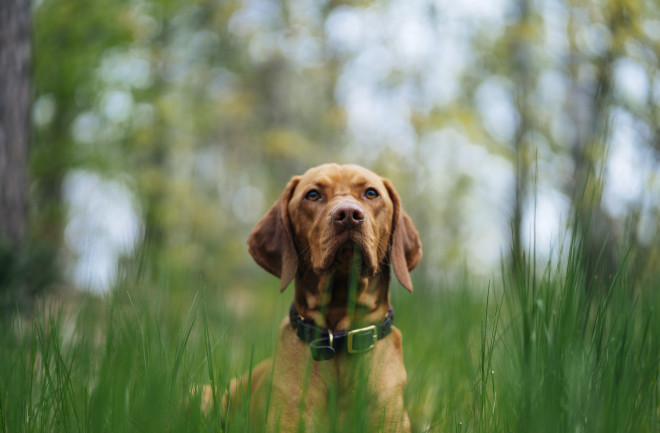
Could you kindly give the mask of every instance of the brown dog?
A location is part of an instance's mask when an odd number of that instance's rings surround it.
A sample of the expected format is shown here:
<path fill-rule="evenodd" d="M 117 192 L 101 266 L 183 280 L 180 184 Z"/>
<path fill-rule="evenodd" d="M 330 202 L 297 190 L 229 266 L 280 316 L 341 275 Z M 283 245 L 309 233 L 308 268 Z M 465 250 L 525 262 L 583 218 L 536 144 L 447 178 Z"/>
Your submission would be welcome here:
<path fill-rule="evenodd" d="M 366 384 L 366 404 L 363 411 L 369 428 L 379 431 L 410 431 L 410 426 L 403 400 L 403 390 L 406 380 L 400 332 L 393 326 L 389 297 L 390 263 L 401 284 L 411 292 L 413 288 L 409 273 L 418 263 L 422 255 L 420 238 L 408 215 L 402 210 L 399 197 L 389 181 L 360 166 L 327 164 L 309 170 L 302 176 L 293 177 L 278 200 L 252 231 L 248 241 L 250 254 L 261 267 L 280 278 L 282 292 L 293 280 L 295 285 L 294 299 L 289 316 L 281 324 L 277 350 L 275 357 L 260 364 L 240 382 L 233 381 L 222 405 L 232 411 L 250 394 L 250 418 L 253 428 L 287 432 L 296 430 L 317 431 L 324 426 L 339 426 L 340 431 L 355 430 L 356 426 L 342 427 L 343 413 L 353 407 L 358 383 Z"/>

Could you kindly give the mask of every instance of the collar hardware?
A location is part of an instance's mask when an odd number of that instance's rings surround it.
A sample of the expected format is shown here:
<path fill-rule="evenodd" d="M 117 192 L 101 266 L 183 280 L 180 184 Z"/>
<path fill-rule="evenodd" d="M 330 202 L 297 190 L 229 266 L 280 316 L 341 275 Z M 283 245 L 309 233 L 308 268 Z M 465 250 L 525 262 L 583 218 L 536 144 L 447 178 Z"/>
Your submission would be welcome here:
<path fill-rule="evenodd" d="M 373 350 L 378 340 L 383 338 L 390 334 L 393 320 L 393 310 L 390 306 L 384 321 L 377 325 L 372 325 L 362 328 L 346 331 L 335 331 L 320 327 L 299 315 L 292 304 L 290 310 L 290 322 L 298 337 L 304 342 L 309 344 L 313 359 L 317 361 L 333 359 L 337 352 L 344 350 L 352 355 L 360 354 Z"/>
<path fill-rule="evenodd" d="M 372 350 L 375 346 L 378 340 L 378 335 L 375 324 L 371 326 L 359 329 L 349 331 L 347 334 L 347 342 L 346 346 L 348 353 L 353 354 L 363 353 Z M 354 342 L 362 340 L 365 340 L 357 344 Z"/>

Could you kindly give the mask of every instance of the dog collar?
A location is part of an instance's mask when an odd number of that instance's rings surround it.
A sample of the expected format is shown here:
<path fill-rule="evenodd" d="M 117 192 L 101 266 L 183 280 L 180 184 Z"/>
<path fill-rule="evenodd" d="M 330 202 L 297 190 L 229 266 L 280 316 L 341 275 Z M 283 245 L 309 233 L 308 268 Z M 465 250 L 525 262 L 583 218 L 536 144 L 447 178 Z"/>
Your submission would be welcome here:
<path fill-rule="evenodd" d="M 350 354 L 358 354 L 372 350 L 375 346 L 376 342 L 390 334 L 393 320 L 393 309 L 390 305 L 384 321 L 377 325 L 346 331 L 335 331 L 317 326 L 314 322 L 307 321 L 298 314 L 292 302 L 290 309 L 290 322 L 298 337 L 309 345 L 314 360 L 321 361 L 332 359 L 338 351 L 345 349 Z"/>

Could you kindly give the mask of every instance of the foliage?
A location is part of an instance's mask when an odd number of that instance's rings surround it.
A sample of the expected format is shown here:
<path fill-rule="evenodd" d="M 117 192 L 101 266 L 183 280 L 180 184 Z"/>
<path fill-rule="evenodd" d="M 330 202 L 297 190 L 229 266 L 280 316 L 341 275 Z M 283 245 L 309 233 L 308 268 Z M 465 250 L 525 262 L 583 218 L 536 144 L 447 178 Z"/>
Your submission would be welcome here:
<path fill-rule="evenodd" d="M 504 1 L 472 10 L 430 2 L 294 3 L 262 1 L 101 1 L 44 0 L 35 4 L 35 45 L 30 258 L 20 268 L 35 288 L 47 290 L 54 284 L 53 269 L 64 273 L 77 258 L 69 238 L 78 228 L 67 201 L 67 180 L 78 170 L 124 185 L 134 197 L 142 229 L 139 245 L 118 265 L 118 279 L 106 297 L 67 292 L 62 307 L 51 308 L 51 296 L 33 320 L 16 319 L 0 331 L 0 431 L 220 431 L 220 413 L 202 417 L 192 385 L 212 381 L 220 387 L 272 352 L 278 325 L 291 297 L 277 294 L 276 284 L 252 263 L 243 245 L 248 232 L 292 175 L 324 161 L 357 162 L 393 179 L 424 240 L 425 258 L 416 276 L 414 297 L 392 288 L 398 328 L 402 329 L 409 382 L 405 396 L 415 431 L 496 432 L 500 431 L 657 432 L 659 407 L 658 272 L 660 268 L 657 188 L 659 11 L 654 1 Z M 549 246 L 536 258 L 535 221 L 550 210 L 592 222 L 588 231 L 577 224 L 568 227 L 568 242 Z M 484 285 L 502 251 L 512 250 L 498 279 Z"/>
<path fill-rule="evenodd" d="M 396 323 L 404 335 L 405 361 L 409 377 L 405 397 L 414 431 L 500 432 L 535 431 L 656 432 L 660 405 L 660 352 L 657 279 L 643 292 L 632 294 L 625 268 L 621 267 L 611 288 L 600 296 L 593 296 L 583 289 L 588 282 L 572 252 L 567 271 L 549 271 L 537 277 L 531 267 L 507 275 L 500 289 L 481 290 L 467 279 L 438 292 L 417 282 L 414 296 L 393 288 L 393 302 L 396 307 Z M 240 294 L 260 307 L 240 312 L 240 302 L 217 299 L 200 283 L 189 283 L 196 296 L 182 296 L 164 277 L 160 286 L 149 291 L 135 275 L 135 284 L 103 301 L 84 295 L 57 308 L 46 305 L 32 322 L 17 319 L 1 333 L 3 352 L 0 365 L 0 431 L 244 431 L 244 421 L 240 416 L 223 430 L 218 409 L 202 415 L 196 385 L 213 382 L 223 391 L 231 378 L 245 373 L 250 367 L 273 352 L 279 322 L 290 296 L 277 293 L 275 279 L 269 279 L 258 293 Z M 353 411 L 350 423 L 358 432 L 365 412 Z M 369 403 L 358 398 L 355 408 Z"/>
<path fill-rule="evenodd" d="M 640 1 L 582 2 L 503 0 L 498 7 L 466 10 L 423 1 L 407 6 L 378 2 L 286 5 L 262 0 L 250 2 L 102 1 L 81 4 L 67 0 L 43 0 L 35 5 L 34 143 L 31 155 L 32 196 L 31 239 L 60 269 L 69 267 L 78 253 L 63 232 L 74 216 L 66 201 L 68 176 L 82 170 L 126 185 L 135 199 L 146 248 L 161 256 L 163 265 L 220 282 L 247 269 L 242 239 L 291 176 L 321 162 L 359 162 L 394 180 L 426 241 L 426 257 L 421 269 L 435 285 L 446 276 L 458 276 L 465 260 L 473 272 L 487 276 L 497 265 L 503 245 L 511 242 L 518 255 L 529 244 L 536 196 L 544 207 L 544 217 L 555 235 L 586 193 L 596 200 L 593 246 L 610 239 L 604 256 L 610 269 L 618 261 L 611 253 L 629 240 L 638 247 L 629 262 L 640 270 L 657 268 L 657 197 L 643 191 L 657 188 L 657 90 L 658 35 L 653 29 L 659 15 L 656 3 Z M 629 158 L 642 158 L 644 164 L 633 175 L 634 195 L 622 190 L 619 171 L 632 163 Z M 595 258 L 598 246 L 584 252 Z M 608 270 L 594 269 L 605 279 Z"/>

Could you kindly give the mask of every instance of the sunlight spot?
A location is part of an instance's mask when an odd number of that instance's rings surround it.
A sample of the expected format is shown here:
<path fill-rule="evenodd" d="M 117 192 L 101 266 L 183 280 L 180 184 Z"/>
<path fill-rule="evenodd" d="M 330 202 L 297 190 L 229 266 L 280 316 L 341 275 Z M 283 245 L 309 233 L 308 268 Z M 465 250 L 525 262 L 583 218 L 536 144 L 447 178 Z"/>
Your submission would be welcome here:
<path fill-rule="evenodd" d="M 263 192 L 258 188 L 248 185 L 247 185 L 240 188 L 234 195 L 232 203 L 232 209 L 236 217 L 241 221 L 245 223 L 250 223 L 258 219 L 262 214 L 264 210 L 264 204 L 265 200 Z"/>
<path fill-rule="evenodd" d="M 103 112 L 107 117 L 107 118 L 113 122 L 118 123 L 125 121 L 132 115 L 133 109 L 133 99 L 130 92 L 118 90 L 114 90 L 105 93 L 102 99 L 101 105 Z"/>
<path fill-rule="evenodd" d="M 516 131 L 519 119 L 515 108 L 511 91 L 511 83 L 502 78 L 494 77 L 485 80 L 478 88 L 476 94 L 477 105 L 485 128 L 492 137 L 501 142 L 508 142 L 512 140 Z"/>
<path fill-rule="evenodd" d="M 95 113 L 88 111 L 79 114 L 73 122 L 72 131 L 73 138 L 78 142 L 83 143 L 94 143 L 101 128 L 101 121 Z"/>
<path fill-rule="evenodd" d="M 616 91 L 630 103 L 638 105 L 643 105 L 646 101 L 650 86 L 649 80 L 646 72 L 640 64 L 627 57 L 617 61 L 614 67 L 614 79 L 616 86 Z"/>
<path fill-rule="evenodd" d="M 49 125 L 55 116 L 57 106 L 55 97 L 51 94 L 44 95 L 41 95 L 35 102 L 33 106 L 33 118 L 35 125 L 41 128 Z"/>
<path fill-rule="evenodd" d="M 564 246 L 560 237 L 565 231 L 566 223 L 570 210 L 570 200 L 564 194 L 552 187 L 538 186 L 535 197 L 529 197 L 525 206 L 522 224 L 523 230 L 522 238 L 523 248 L 535 252 L 542 262 L 550 258 L 558 260 L 560 251 Z"/>
<path fill-rule="evenodd" d="M 639 204 L 648 191 L 645 182 L 651 170 L 649 163 L 653 159 L 644 154 L 645 146 L 640 144 L 644 142 L 640 136 L 641 129 L 630 114 L 621 109 L 615 111 L 612 117 L 612 136 L 609 157 L 606 163 L 606 175 L 603 196 L 603 205 L 611 215 L 620 218 L 626 217 L 632 204 Z"/>
<path fill-rule="evenodd" d="M 362 40 L 363 34 L 362 15 L 350 7 L 343 5 L 334 9 L 327 19 L 325 25 L 328 41 L 333 48 L 341 52 L 350 52 L 355 51 L 364 44 Z"/>
<path fill-rule="evenodd" d="M 111 288 L 117 279 L 117 268 L 119 257 L 132 253 L 141 235 L 142 229 L 136 200 L 129 188 L 122 181 L 104 179 L 96 173 L 82 170 L 73 170 L 68 173 L 63 183 L 64 197 L 68 210 L 68 220 L 64 234 L 65 242 L 73 256 L 70 265 L 70 275 L 73 282 L 77 287 L 97 292 L 105 291 Z"/>

